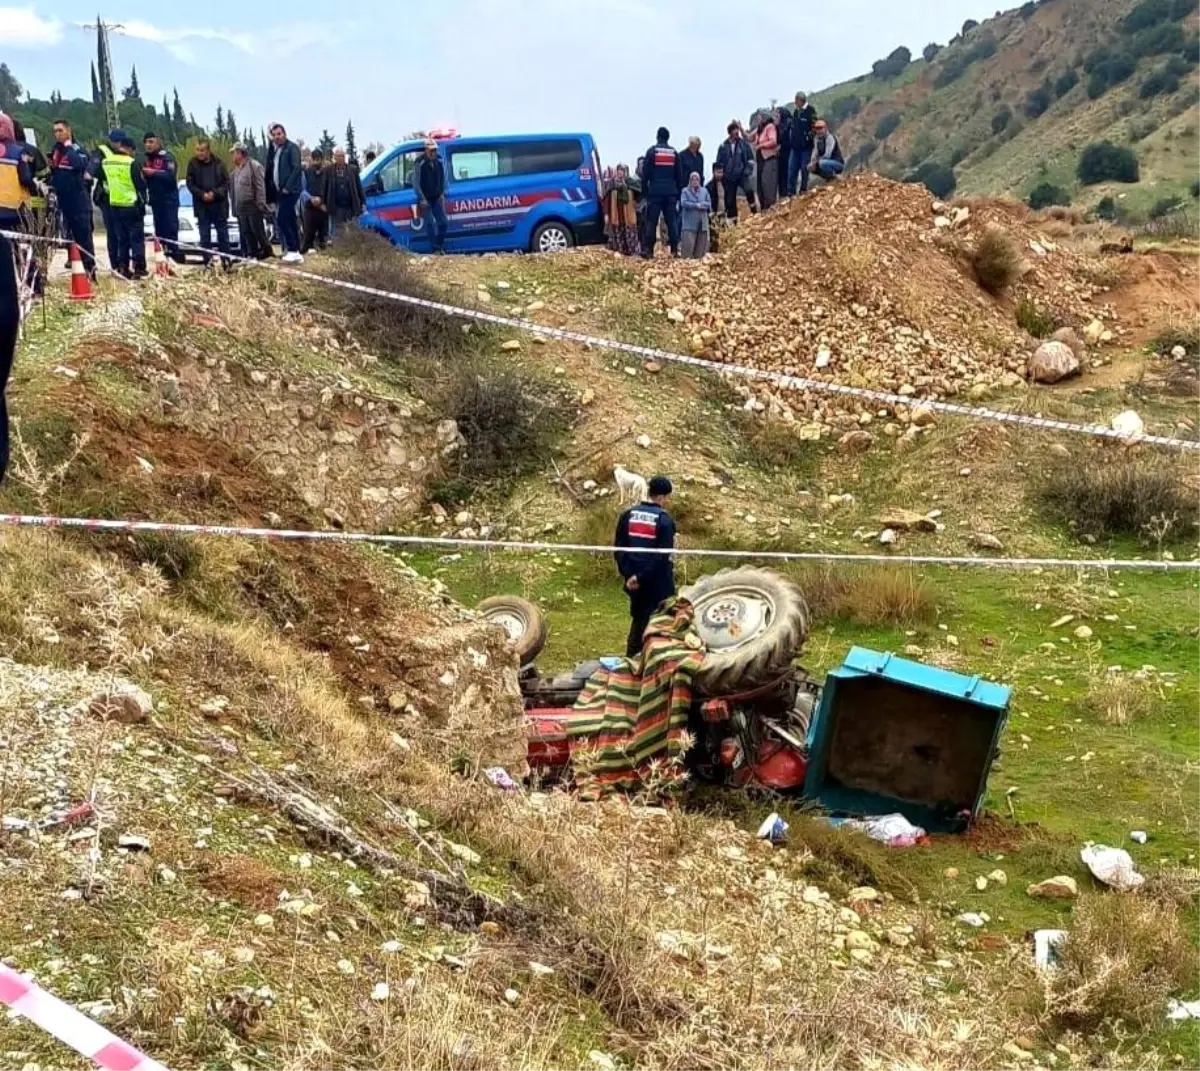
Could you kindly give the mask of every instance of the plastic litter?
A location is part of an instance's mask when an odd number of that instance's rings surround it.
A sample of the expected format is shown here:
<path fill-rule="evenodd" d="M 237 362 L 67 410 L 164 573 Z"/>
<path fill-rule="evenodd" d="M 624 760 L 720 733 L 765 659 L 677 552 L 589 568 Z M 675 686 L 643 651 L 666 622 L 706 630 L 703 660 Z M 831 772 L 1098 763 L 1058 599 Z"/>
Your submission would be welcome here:
<path fill-rule="evenodd" d="M 778 813 L 772 812 L 759 827 L 757 834 L 758 839 L 768 840 L 771 844 L 780 844 L 785 840 L 789 825 Z"/>
<path fill-rule="evenodd" d="M 1179 1001 L 1172 998 L 1168 1003 L 1167 1019 L 1175 1021 L 1184 1021 L 1190 1019 L 1200 1019 L 1200 1000 L 1192 1001 Z"/>
<path fill-rule="evenodd" d="M 912 823 L 900 813 L 893 813 L 886 815 L 864 819 L 830 818 L 830 823 L 838 828 L 844 828 L 866 833 L 871 838 L 894 847 L 909 847 L 921 842 L 927 835 L 925 829 Z"/>
<path fill-rule="evenodd" d="M 957 921 L 975 928 L 981 928 L 986 924 L 987 920 L 981 913 L 971 912 L 966 912 L 957 916 Z"/>
<path fill-rule="evenodd" d="M 505 791 L 516 791 L 519 787 L 503 767 L 490 767 L 483 771 L 485 777 L 492 785 Z"/>
<path fill-rule="evenodd" d="M 1048 971 L 1056 969 L 1059 964 L 1058 948 L 1068 935 L 1067 931 L 1056 929 L 1042 929 L 1034 932 L 1034 953 L 1035 965 L 1039 970 Z"/>
<path fill-rule="evenodd" d="M 1118 891 L 1128 891 L 1142 885 L 1145 879 L 1136 869 L 1132 858 L 1126 850 L 1101 845 L 1087 845 L 1080 851 L 1081 859 L 1095 877 L 1104 884 Z"/>

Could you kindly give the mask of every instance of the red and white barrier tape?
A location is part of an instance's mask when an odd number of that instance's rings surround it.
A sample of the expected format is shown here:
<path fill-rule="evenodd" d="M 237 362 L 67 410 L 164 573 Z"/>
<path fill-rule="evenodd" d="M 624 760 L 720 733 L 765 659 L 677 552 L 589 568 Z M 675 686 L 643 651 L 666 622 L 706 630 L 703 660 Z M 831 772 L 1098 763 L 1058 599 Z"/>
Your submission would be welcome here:
<path fill-rule="evenodd" d="M 296 530 L 164 522 L 10 514 L 0 514 L 0 526 L 77 529 L 92 531 L 149 532 L 190 535 L 324 542 L 373 543 L 414 548 L 427 547 L 567 553 L 613 554 L 614 548 L 610 545 L 372 533 L 335 530 Z M 959 556 L 908 555 L 689 548 L 643 548 L 637 552 L 683 557 L 757 559 L 776 561 L 831 561 L 862 563 L 1006 567 L 1011 568 L 1071 568 L 1179 570 L 1200 570 L 1200 560 L 1014 558 Z"/>
<path fill-rule="evenodd" d="M 380 289 L 270 261 L 261 261 L 227 252 L 219 255 L 224 259 L 394 301 L 456 317 L 512 328 L 540 336 L 585 344 L 598 348 L 630 353 L 643 358 L 691 366 L 719 374 L 733 375 L 772 383 L 789 389 L 813 391 L 860 398 L 881 404 L 927 409 L 957 416 L 995 421 L 1053 431 L 1087 435 L 1127 443 L 1143 443 L 1190 451 L 1200 451 L 1200 441 L 1157 435 L 1130 436 L 1105 425 L 1076 423 L 863 388 L 715 361 L 544 325 L 532 321 L 485 312 Z M 179 249 L 218 255 L 217 251 L 196 244 L 159 238 Z M 43 240 L 13 232 L 0 232 L 18 240 Z"/>
<path fill-rule="evenodd" d="M 120 1039 L 89 1017 L 6 966 L 0 963 L 0 1001 L 15 1012 L 107 1071 L 167 1071 L 162 1065 Z"/>

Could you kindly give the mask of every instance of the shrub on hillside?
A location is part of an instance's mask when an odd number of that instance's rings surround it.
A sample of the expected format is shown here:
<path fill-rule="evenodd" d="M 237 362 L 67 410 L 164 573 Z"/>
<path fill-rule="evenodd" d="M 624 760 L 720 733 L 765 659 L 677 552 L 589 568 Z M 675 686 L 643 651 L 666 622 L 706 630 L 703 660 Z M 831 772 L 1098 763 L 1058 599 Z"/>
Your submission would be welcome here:
<path fill-rule="evenodd" d="M 1180 57 L 1190 64 L 1195 64 L 1200 62 L 1200 33 L 1188 39 L 1180 51 Z"/>
<path fill-rule="evenodd" d="M 1004 131 L 1008 125 L 1012 117 L 1011 109 L 1006 106 L 992 116 L 991 127 L 993 134 L 998 134 Z"/>
<path fill-rule="evenodd" d="M 1024 108 L 1025 115 L 1030 118 L 1040 117 L 1049 107 L 1051 102 L 1051 90 L 1046 84 L 1028 92 L 1025 99 Z"/>
<path fill-rule="evenodd" d="M 1065 523 L 1072 523 L 1080 533 L 1098 536 L 1128 535 L 1142 537 L 1156 518 L 1174 518 L 1175 531 L 1185 531 L 1198 517 L 1197 499 L 1182 482 L 1175 466 L 1157 457 L 1130 457 L 1122 459 L 1104 457 L 1055 467 L 1038 491 L 1042 505 L 1050 514 Z"/>
<path fill-rule="evenodd" d="M 1171 18 L 1172 4 L 1171 0 L 1141 0 L 1121 21 L 1122 32 L 1131 35 L 1156 25 Z"/>
<path fill-rule="evenodd" d="M 953 168 L 931 161 L 922 164 L 906 177 L 904 181 L 924 184 L 934 196 L 945 199 L 952 194 L 957 184 L 957 179 Z"/>
<path fill-rule="evenodd" d="M 1056 97 L 1060 98 L 1064 96 L 1072 90 L 1077 85 L 1079 80 L 1078 75 L 1074 69 L 1069 69 L 1057 78 L 1054 84 L 1054 92 Z"/>
<path fill-rule="evenodd" d="M 1166 196 L 1156 201 L 1149 211 L 1149 218 L 1153 220 L 1160 219 L 1168 215 L 1179 207 L 1179 203 L 1176 197 Z"/>
<path fill-rule="evenodd" d="M 875 61 L 872 67 L 872 73 L 876 78 L 883 79 L 891 78 L 903 72 L 911 61 L 911 51 L 906 47 L 900 46 L 895 49 L 884 59 Z"/>
<path fill-rule="evenodd" d="M 964 37 L 972 30 L 976 28 L 979 24 L 976 20 L 968 18 L 964 22 L 961 29 L 961 33 Z"/>
<path fill-rule="evenodd" d="M 1136 894 L 1104 892 L 1081 899 L 1075 908 L 1068 937 L 1058 948 L 1058 967 L 1048 985 L 1047 1009 L 1059 1026 L 1089 1033 L 1104 1024 L 1123 1021 L 1136 1029 L 1153 1029 L 1161 1022 L 1168 997 L 1187 991 L 1195 982 L 1195 955 L 1175 907 Z"/>
<path fill-rule="evenodd" d="M 1087 91 L 1089 98 L 1096 99 L 1113 86 L 1125 80 L 1133 74 L 1136 67 L 1136 60 L 1129 53 L 1119 52 L 1113 54 L 1093 68 L 1089 76 Z"/>
<path fill-rule="evenodd" d="M 901 115 L 896 112 L 885 114 L 877 123 L 875 129 L 875 138 L 879 140 L 885 139 L 901 124 Z"/>
<path fill-rule="evenodd" d="M 1128 148 L 1118 146 L 1106 140 L 1088 145 L 1081 154 L 1077 167 L 1077 177 L 1082 184 L 1091 185 L 1106 181 L 1113 181 L 1125 183 L 1134 183 L 1139 181 L 1140 174 L 1137 156 Z"/>
<path fill-rule="evenodd" d="M 1167 22 L 1135 34 L 1129 43 L 1129 52 L 1136 57 L 1148 56 L 1180 51 L 1185 46 L 1185 37 L 1182 29 L 1177 23 Z"/>
<path fill-rule="evenodd" d="M 971 264 L 976 278 L 980 286 L 993 295 L 1000 295 L 1016 280 L 1019 269 L 1020 255 L 1014 242 L 1001 230 L 987 230 L 980 237 L 971 253 Z"/>
<path fill-rule="evenodd" d="M 1029 207 L 1036 210 L 1045 208 L 1054 205 L 1067 205 L 1071 203 L 1070 194 L 1063 188 L 1043 181 L 1032 189 L 1027 199 Z"/>
<path fill-rule="evenodd" d="M 848 170 L 853 170 L 861 168 L 865 166 L 878 147 L 877 143 L 873 140 L 868 139 L 859 146 L 847 159 L 846 165 Z"/>
<path fill-rule="evenodd" d="M 1193 179 L 1189 187 L 1189 194 L 1193 199 L 1200 198 L 1200 179 Z"/>
<path fill-rule="evenodd" d="M 827 118 L 835 124 L 842 122 L 856 115 L 861 109 L 861 99 L 856 95 L 852 94 L 840 97 L 831 102 L 827 110 Z"/>
<path fill-rule="evenodd" d="M 936 43 L 931 42 L 925 46 L 922 52 L 923 59 L 928 63 L 941 51 L 942 46 Z"/>
<path fill-rule="evenodd" d="M 1085 73 L 1090 74 L 1100 66 L 1111 58 L 1113 54 L 1112 49 L 1107 46 L 1102 45 L 1088 53 L 1084 59 L 1082 65 Z"/>
<path fill-rule="evenodd" d="M 1111 221 L 1116 218 L 1116 203 L 1114 199 L 1111 195 L 1106 195 L 1097 202 L 1094 212 L 1097 219 Z"/>
<path fill-rule="evenodd" d="M 993 56 L 997 50 L 997 43 L 991 35 L 985 35 L 972 45 L 950 56 L 934 78 L 934 89 L 943 88 L 958 79 L 970 65 L 978 61 Z"/>
<path fill-rule="evenodd" d="M 1038 338 L 1046 338 L 1055 331 L 1055 320 L 1050 314 L 1039 309 L 1035 303 L 1027 297 L 1022 297 L 1017 306 L 1015 315 L 1018 325 L 1033 337 Z"/>
<path fill-rule="evenodd" d="M 542 464 L 553 438 L 565 427 L 562 407 L 541 397 L 537 385 L 514 373 L 465 370 L 452 381 L 441 401 L 440 410 L 447 418 L 455 420 L 465 443 L 456 461 L 458 479 L 468 485 L 477 485 L 490 480 L 516 476 Z"/>
<path fill-rule="evenodd" d="M 949 159 L 949 166 L 953 168 L 966 159 L 971 150 L 964 144 L 960 142 L 953 147 Z"/>
<path fill-rule="evenodd" d="M 1028 0 L 1023 4 L 1019 10 L 1019 15 L 1024 19 L 1028 19 L 1035 13 L 1037 6 L 1035 0 Z"/>
<path fill-rule="evenodd" d="M 1179 77 L 1166 68 L 1160 68 L 1146 75 L 1139 87 L 1139 98 L 1144 99 L 1149 99 L 1159 95 L 1167 95 L 1176 92 L 1180 85 Z"/>

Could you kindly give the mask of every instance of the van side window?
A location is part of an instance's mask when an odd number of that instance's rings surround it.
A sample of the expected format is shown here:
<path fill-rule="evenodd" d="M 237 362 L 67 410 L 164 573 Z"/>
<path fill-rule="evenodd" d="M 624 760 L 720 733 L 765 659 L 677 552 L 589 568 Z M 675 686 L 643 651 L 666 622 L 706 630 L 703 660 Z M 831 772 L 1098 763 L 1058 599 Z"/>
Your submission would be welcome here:
<path fill-rule="evenodd" d="M 415 151 L 397 155 L 381 167 L 375 177 L 382 186 L 383 192 L 389 193 L 412 188 L 413 175 L 420 152 Z"/>
<path fill-rule="evenodd" d="M 583 165 L 583 151 L 578 139 L 552 139 L 510 143 L 483 150 L 466 147 L 449 150 L 450 174 L 459 181 L 576 170 Z"/>

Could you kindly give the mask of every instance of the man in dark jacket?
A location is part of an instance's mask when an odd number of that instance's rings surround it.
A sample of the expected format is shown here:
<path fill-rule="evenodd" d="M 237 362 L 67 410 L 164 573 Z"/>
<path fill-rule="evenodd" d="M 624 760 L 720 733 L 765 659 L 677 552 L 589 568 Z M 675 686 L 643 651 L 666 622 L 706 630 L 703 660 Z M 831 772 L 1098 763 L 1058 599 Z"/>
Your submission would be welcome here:
<path fill-rule="evenodd" d="M 787 197 L 792 195 L 789 189 L 788 180 L 791 152 L 791 143 L 792 123 L 791 112 L 787 106 L 780 106 L 772 110 L 778 135 L 777 172 L 781 197 Z"/>
<path fill-rule="evenodd" d="M 701 174 L 703 184 L 704 168 L 704 159 L 701 149 L 701 139 L 695 135 L 688 138 L 688 148 L 679 153 L 681 168 L 681 178 L 682 184 L 681 189 L 687 185 L 690 174 L 694 172 Z"/>
<path fill-rule="evenodd" d="M 737 193 L 743 190 L 752 214 L 757 211 L 751 167 L 752 151 L 742 131 L 740 123 L 734 120 L 727 127 L 727 138 L 719 148 L 716 164 L 722 170 L 725 208 L 727 217 L 736 221 L 738 215 Z"/>
<path fill-rule="evenodd" d="M 87 153 L 74 142 L 71 125 L 63 119 L 53 121 L 55 144 L 49 156 L 50 180 L 63 221 L 66 234 L 79 246 L 86 270 L 94 279 L 96 272 L 93 238 L 92 211 L 88 188 L 89 159 Z"/>
<path fill-rule="evenodd" d="M 669 144 L 670 133 L 666 127 L 659 127 L 655 144 L 645 154 L 643 165 L 643 188 L 645 192 L 646 209 L 643 258 L 652 259 L 654 252 L 660 215 L 665 216 L 671 255 L 678 256 L 680 236 L 678 209 L 680 191 L 685 183 L 680 156 Z"/>
<path fill-rule="evenodd" d="M 176 161 L 172 154 L 164 149 L 161 141 L 156 134 L 151 132 L 144 135 L 144 158 L 142 164 L 142 174 L 146 181 L 154 224 L 154 233 L 165 246 L 166 256 L 182 263 L 183 255 L 177 244 L 179 231 L 178 222 L 179 203 L 177 169 Z"/>
<path fill-rule="evenodd" d="M 204 263 L 206 268 L 212 263 L 212 230 L 216 230 L 218 248 L 222 256 L 222 265 L 227 269 L 231 266 L 227 256 L 231 251 L 228 226 L 229 212 L 229 177 L 225 164 L 213 154 L 209 140 L 201 139 L 197 142 L 196 155 L 189 161 L 186 176 L 187 186 L 193 197 L 193 208 L 200 233 L 200 241 L 205 250 Z"/>
<path fill-rule="evenodd" d="M 331 237 L 337 227 L 351 223 L 364 211 L 364 197 L 358 165 L 347 162 L 345 150 L 339 148 L 334 150 L 334 159 L 330 179 L 331 186 L 330 195 Z"/>
<path fill-rule="evenodd" d="M 664 553 L 646 553 L 650 550 L 674 548 L 676 527 L 666 508 L 673 489 L 670 479 L 657 474 L 648 483 L 648 501 L 635 505 L 623 513 L 619 519 L 614 539 L 614 557 L 630 602 L 631 625 L 627 641 L 626 657 L 635 658 L 641 653 L 643 636 L 651 616 L 662 601 L 676 593 L 672 556 Z"/>
<path fill-rule="evenodd" d="M 301 254 L 308 254 L 315 245 L 323 251 L 328 241 L 330 224 L 331 180 L 332 170 L 325 164 L 323 151 L 318 148 L 312 151 L 310 166 L 304 171 L 304 187 L 308 196 L 304 203 L 303 217 L 304 227 Z"/>
<path fill-rule="evenodd" d="M 788 172 L 788 187 L 789 195 L 806 192 L 809 184 L 809 171 L 811 160 L 814 135 L 813 129 L 817 119 L 816 107 L 808 103 L 806 94 L 798 91 L 795 96 L 795 108 L 792 114 L 791 127 L 791 154 Z"/>
<path fill-rule="evenodd" d="M 300 198 L 303 181 L 300 150 L 296 144 L 288 139 L 285 128 L 277 123 L 270 127 L 271 144 L 266 158 L 266 194 L 268 204 L 276 206 L 276 225 L 283 252 L 282 260 L 288 264 L 301 261 L 297 205 Z"/>
<path fill-rule="evenodd" d="M 436 141 L 427 138 L 424 144 L 424 153 L 417 166 L 414 184 L 418 198 L 417 209 L 421 227 L 428 228 L 433 252 L 443 253 L 448 222 L 445 209 L 445 195 L 446 181 L 444 165 L 438 153 Z"/>

